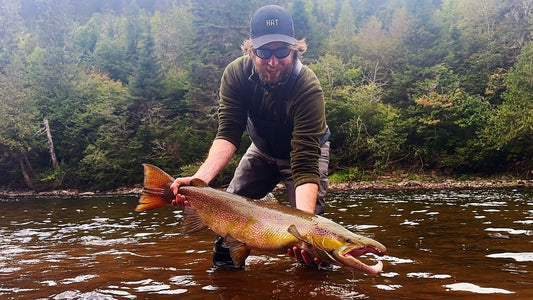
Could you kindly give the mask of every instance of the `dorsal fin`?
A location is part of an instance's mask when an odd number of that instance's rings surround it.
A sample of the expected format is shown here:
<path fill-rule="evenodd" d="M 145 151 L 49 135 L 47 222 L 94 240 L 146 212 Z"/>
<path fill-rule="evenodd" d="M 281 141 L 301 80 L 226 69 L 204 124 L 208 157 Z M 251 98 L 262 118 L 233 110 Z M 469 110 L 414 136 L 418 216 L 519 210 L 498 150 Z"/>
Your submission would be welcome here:
<path fill-rule="evenodd" d="M 262 198 L 255 200 L 257 201 L 272 202 L 279 203 L 277 199 L 276 198 L 273 193 L 268 193 L 267 195 Z"/>
<path fill-rule="evenodd" d="M 190 183 L 191 186 L 198 187 L 208 187 L 208 184 L 202 180 L 198 178 L 193 178 Z"/>
<path fill-rule="evenodd" d="M 280 204 L 271 192 L 264 197 L 259 199 L 253 199 L 254 204 L 259 206 L 262 207 L 279 211 L 285 211 L 283 210 L 289 208 L 288 206 Z"/>

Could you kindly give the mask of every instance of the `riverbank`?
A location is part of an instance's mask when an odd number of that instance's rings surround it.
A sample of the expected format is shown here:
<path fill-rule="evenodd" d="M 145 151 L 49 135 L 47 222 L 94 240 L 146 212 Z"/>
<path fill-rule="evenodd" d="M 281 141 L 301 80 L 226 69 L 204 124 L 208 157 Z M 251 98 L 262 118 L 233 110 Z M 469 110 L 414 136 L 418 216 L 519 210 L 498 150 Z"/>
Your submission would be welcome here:
<path fill-rule="evenodd" d="M 421 180 L 399 179 L 385 176 L 374 181 L 348 182 L 342 182 L 340 183 L 330 182 L 329 186 L 329 190 L 422 190 L 432 190 L 441 189 L 445 190 L 458 189 L 482 189 L 505 188 L 533 188 L 533 180 L 515 179 L 509 179 L 505 178 L 497 179 L 487 179 L 479 178 L 461 181 L 447 178 L 442 178 L 427 180 Z M 0 190 L 0 197 L 44 196 L 71 196 L 126 195 L 139 195 L 142 191 L 142 187 L 136 186 L 137 187 L 124 188 L 108 191 L 81 191 L 74 189 L 70 189 L 46 191 L 18 191 Z M 283 185 L 279 185 L 277 189 L 283 189 Z"/>
<path fill-rule="evenodd" d="M 332 184 L 331 189 L 346 190 L 397 190 L 420 189 L 426 189 L 430 190 L 441 189 L 479 189 L 502 188 L 533 188 L 533 180 L 520 180 L 506 181 L 502 180 L 480 181 L 457 181 L 449 179 L 441 182 L 430 182 L 414 180 L 407 180 L 395 183 L 395 182 L 372 181 L 370 182 L 352 182 Z"/>

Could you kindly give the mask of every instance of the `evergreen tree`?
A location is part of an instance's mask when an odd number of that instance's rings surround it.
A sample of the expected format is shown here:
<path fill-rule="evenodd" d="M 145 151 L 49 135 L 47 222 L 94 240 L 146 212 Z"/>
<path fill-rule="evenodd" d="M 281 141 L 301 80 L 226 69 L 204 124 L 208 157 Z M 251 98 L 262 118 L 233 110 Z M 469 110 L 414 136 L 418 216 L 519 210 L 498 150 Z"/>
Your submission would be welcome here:
<path fill-rule="evenodd" d="M 327 52 L 340 58 L 345 62 L 347 62 L 355 56 L 358 51 L 355 40 L 356 34 L 356 29 L 353 12 L 348 0 L 345 0 L 342 5 L 342 9 L 337 23 L 327 39 L 325 49 Z"/>
<path fill-rule="evenodd" d="M 510 164 L 514 165 L 515 170 L 525 173 L 530 172 L 533 164 L 533 145 L 531 142 L 533 139 L 533 83 L 531 79 L 533 78 L 533 42 L 529 41 L 522 49 L 522 53 L 519 56 L 516 62 L 504 79 L 505 85 L 507 89 L 503 94 L 503 103 L 496 109 L 496 113 L 490 118 L 488 125 L 483 131 L 481 135 L 481 140 L 485 151 L 489 150 L 494 150 L 502 154 L 500 158 L 505 158 L 506 165 Z"/>
<path fill-rule="evenodd" d="M 44 145 L 39 143 L 41 136 L 37 135 L 39 131 L 39 118 L 36 110 L 31 104 L 31 100 L 25 90 L 26 82 L 24 74 L 25 60 L 25 53 L 30 38 L 24 25 L 23 20 L 19 13 L 21 8 L 17 2 L 1 0 L 0 5 L 0 27 L 4 28 L 0 38 L 0 186 L 8 186 L 12 188 L 18 188 L 26 186 L 33 187 L 36 176 L 32 162 L 34 157 L 38 156 Z"/>

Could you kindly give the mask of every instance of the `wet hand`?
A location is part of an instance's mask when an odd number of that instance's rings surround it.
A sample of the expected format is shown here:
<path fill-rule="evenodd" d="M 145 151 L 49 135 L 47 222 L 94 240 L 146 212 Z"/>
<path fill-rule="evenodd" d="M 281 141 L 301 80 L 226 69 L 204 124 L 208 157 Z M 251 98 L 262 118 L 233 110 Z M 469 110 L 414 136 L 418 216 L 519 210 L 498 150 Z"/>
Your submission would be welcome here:
<path fill-rule="evenodd" d="M 292 247 L 294 248 L 289 248 L 287 254 L 290 256 L 295 257 L 297 261 L 302 262 L 308 265 L 312 265 L 314 264 L 319 265 L 323 262 L 320 258 L 316 257 L 311 257 L 308 252 L 304 250 L 297 247 Z"/>
<path fill-rule="evenodd" d="M 176 207 L 189 205 L 188 201 L 187 201 L 185 196 L 181 194 L 179 194 L 179 187 L 182 186 L 190 185 L 191 177 L 186 177 L 184 178 L 176 178 L 174 182 L 170 185 L 170 188 L 174 194 L 176 196 L 174 200 L 172 200 L 171 204 Z"/>

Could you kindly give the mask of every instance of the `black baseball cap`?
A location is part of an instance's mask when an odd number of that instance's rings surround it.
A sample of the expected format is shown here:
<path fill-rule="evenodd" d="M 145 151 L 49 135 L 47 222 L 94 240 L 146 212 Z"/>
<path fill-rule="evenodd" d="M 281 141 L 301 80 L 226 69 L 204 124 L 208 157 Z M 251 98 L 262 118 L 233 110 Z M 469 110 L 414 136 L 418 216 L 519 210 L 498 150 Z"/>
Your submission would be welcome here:
<path fill-rule="evenodd" d="M 295 44 L 295 38 L 293 22 L 292 18 L 284 8 L 276 5 L 267 5 L 256 10 L 252 16 L 251 21 L 250 35 L 252 40 L 253 47 L 257 49 L 266 44 L 273 42 L 284 42 L 292 45 Z"/>

